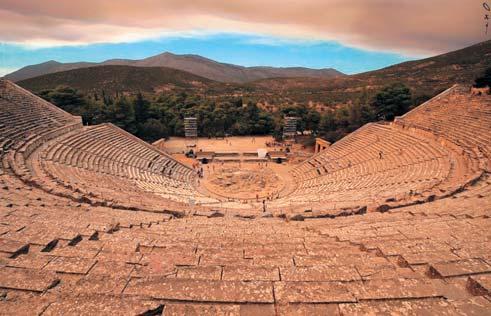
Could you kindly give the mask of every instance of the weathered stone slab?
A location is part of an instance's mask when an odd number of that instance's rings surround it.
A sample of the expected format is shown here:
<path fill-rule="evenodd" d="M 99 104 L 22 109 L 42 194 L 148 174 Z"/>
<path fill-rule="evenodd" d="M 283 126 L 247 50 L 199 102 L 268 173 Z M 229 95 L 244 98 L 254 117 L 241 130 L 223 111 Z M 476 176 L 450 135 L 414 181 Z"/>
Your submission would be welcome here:
<path fill-rule="evenodd" d="M 116 252 L 100 251 L 96 257 L 94 258 L 100 261 L 121 261 L 123 262 L 136 264 L 140 262 L 142 258 L 142 254 L 140 253 L 135 252 L 131 253 L 120 253 Z"/>
<path fill-rule="evenodd" d="M 177 273 L 177 268 L 172 266 L 164 266 L 152 264 L 145 265 L 134 265 L 134 269 L 131 273 L 131 277 L 136 277 L 140 278 L 145 277 L 175 277 Z"/>
<path fill-rule="evenodd" d="M 309 256 L 316 257 L 314 256 L 323 257 L 328 257 L 333 256 L 339 253 L 354 255 L 359 255 L 364 253 L 357 247 L 341 246 L 337 245 L 336 247 L 324 249 L 320 248 L 308 249 L 306 255 L 308 254 Z M 294 254 L 296 255 L 300 255 L 298 252 Z"/>
<path fill-rule="evenodd" d="M 474 275 L 469 277 L 468 282 L 468 287 L 471 291 L 472 292 L 477 295 L 491 295 L 491 274 L 485 274 L 481 275 Z"/>
<path fill-rule="evenodd" d="M 403 254 L 403 258 L 408 264 L 413 265 L 429 264 L 437 262 L 442 262 L 459 260 L 460 258 L 454 254 L 450 252 L 446 252 L 432 251 L 433 252 L 413 253 L 407 253 Z"/>
<path fill-rule="evenodd" d="M 332 266 L 341 266 L 363 264 L 385 264 L 388 262 L 387 259 L 367 254 L 347 254 L 343 255 L 338 253 L 338 254 L 331 256 L 295 256 L 294 260 L 296 266 L 315 266 L 319 265 Z"/>
<path fill-rule="evenodd" d="M 219 246 L 215 245 L 217 244 L 206 246 L 206 247 L 202 245 L 198 246 L 196 252 L 199 255 L 203 255 L 221 257 L 243 258 L 244 252 L 240 245 L 236 245 L 227 243 L 223 243 Z M 177 249 L 173 250 L 176 252 L 185 253 L 186 248 L 184 248 L 182 252 Z M 189 254 L 195 254 L 194 250 L 193 252 L 189 252 Z"/>
<path fill-rule="evenodd" d="M 463 300 L 459 300 L 451 301 L 450 304 L 456 309 L 456 314 L 463 315 L 491 315 L 491 301 L 483 297 L 474 297 L 469 299 Z"/>
<path fill-rule="evenodd" d="M 140 315 L 152 310 L 158 309 L 161 305 L 160 303 L 140 300 L 135 298 L 123 298 L 110 296 L 93 295 L 89 296 L 80 296 L 76 298 L 70 297 L 66 297 L 58 299 L 50 305 L 42 315 L 85 315 L 89 316 L 94 315 Z"/>
<path fill-rule="evenodd" d="M 49 263 L 52 259 L 52 257 L 41 255 L 32 254 L 28 253 L 30 254 L 18 256 L 14 259 L 10 259 L 7 263 L 7 266 L 12 267 L 31 269 L 41 269 Z"/>
<path fill-rule="evenodd" d="M 251 267 L 243 266 L 225 266 L 223 269 L 223 280 L 248 281 L 279 281 L 279 273 L 278 268 L 274 267 L 269 267 L 249 266 Z"/>
<path fill-rule="evenodd" d="M 86 258 L 89 259 L 93 258 L 97 255 L 99 251 L 95 249 L 88 249 L 80 247 L 74 246 L 69 246 L 59 247 L 57 246 L 56 248 L 52 250 L 49 254 L 53 256 L 62 257 L 82 258 Z"/>
<path fill-rule="evenodd" d="M 137 252 L 138 247 L 139 243 L 124 239 L 125 240 L 104 240 L 104 244 L 102 250 L 106 252 L 127 253 L 132 253 Z"/>
<path fill-rule="evenodd" d="M 184 279 L 212 280 L 221 280 L 222 268 L 219 266 L 207 266 L 203 267 L 199 266 L 200 267 L 179 267 L 177 270 L 177 278 Z"/>
<path fill-rule="evenodd" d="M 119 261 L 98 261 L 89 272 L 89 275 L 107 275 L 125 277 L 129 276 L 134 269 L 134 265 Z"/>
<path fill-rule="evenodd" d="M 223 265 L 239 265 L 244 266 L 253 264 L 253 259 L 244 259 L 242 254 L 238 255 L 230 255 L 222 254 L 223 255 L 218 254 L 214 255 L 202 254 L 199 265 L 205 266 L 212 265 L 210 266 Z"/>
<path fill-rule="evenodd" d="M 229 281 L 200 280 L 182 279 L 153 278 L 146 278 L 142 279 L 131 279 L 123 294 L 132 295 L 141 295 L 159 299 L 177 300 L 203 302 L 253 303 L 273 303 L 273 288 L 272 283 L 259 281 L 251 282 Z"/>
<path fill-rule="evenodd" d="M 32 270 L 16 268 L 0 268 L 0 287 L 5 288 L 23 290 L 38 292 L 42 292 L 56 285 L 59 281 L 59 280 L 54 273 L 46 271 Z"/>
<path fill-rule="evenodd" d="M 293 256 L 285 255 L 281 255 L 279 256 L 255 256 L 252 261 L 253 265 L 256 266 L 262 266 L 283 267 L 289 267 L 294 265 Z"/>
<path fill-rule="evenodd" d="M 409 268 L 401 268 L 389 263 L 385 264 L 377 265 L 356 265 L 356 269 L 361 276 L 363 280 L 384 279 L 390 279 L 403 278 L 407 279 L 414 278 L 420 278 L 425 277 L 423 274 L 416 272 Z"/>
<path fill-rule="evenodd" d="M 121 294 L 128 281 L 128 278 L 110 276 L 104 275 L 88 275 L 83 277 L 76 281 L 72 288 L 68 290 L 69 293 L 84 294 L 96 294 L 113 295 L 117 295 Z"/>
<path fill-rule="evenodd" d="M 247 304 L 243 305 L 240 305 L 240 316 L 259 316 L 257 315 L 266 316 L 275 316 L 276 314 L 274 305 L 270 304 Z"/>
<path fill-rule="evenodd" d="M 12 228 L 6 225 L 0 225 L 0 236 L 5 234 L 9 232 Z"/>
<path fill-rule="evenodd" d="M 343 281 L 345 282 L 350 281 L 361 280 L 360 276 L 355 268 L 351 266 L 331 266 L 333 267 L 325 266 L 315 266 L 311 267 L 302 267 L 280 268 L 281 277 L 282 281 L 317 281 L 321 282 L 330 281 Z"/>
<path fill-rule="evenodd" d="M 468 259 L 464 260 L 449 262 L 435 263 L 430 265 L 430 272 L 437 276 L 446 277 L 451 277 L 469 275 L 488 272 L 491 272 L 491 267 L 485 262 L 481 260 L 477 259 Z"/>
<path fill-rule="evenodd" d="M 289 304 L 285 305 L 278 305 L 278 315 L 287 316 L 325 316 L 327 315 L 332 316 L 336 316 L 340 315 L 339 312 L 338 304 Z"/>
<path fill-rule="evenodd" d="M 433 252 L 436 248 L 440 252 L 451 252 L 451 248 L 449 245 L 438 242 L 436 242 L 426 239 L 422 240 L 415 240 L 395 241 L 391 241 L 379 243 L 378 248 L 384 255 L 388 256 L 399 255 L 403 255 L 411 253 L 418 253 Z"/>
<path fill-rule="evenodd" d="M 339 308 L 342 315 L 400 315 L 423 316 L 430 316 L 435 315 L 450 316 L 455 315 L 455 310 L 450 303 L 442 299 L 436 299 L 434 300 L 408 301 L 379 301 L 363 302 L 351 304 L 340 304 Z"/>
<path fill-rule="evenodd" d="M 461 249 L 459 249 L 455 250 L 455 252 L 460 258 L 465 259 L 479 258 L 484 259 L 488 261 L 488 263 L 491 263 L 491 250 L 489 246 L 489 243 L 474 243 L 470 244 L 468 243 L 463 245 Z"/>
<path fill-rule="evenodd" d="M 364 283 L 359 293 L 355 294 L 358 299 L 370 300 L 385 299 L 410 299 L 440 297 L 444 297 L 444 292 L 437 281 L 421 279 L 386 279 L 382 280 L 369 280 Z"/>
<path fill-rule="evenodd" d="M 23 252 L 27 252 L 29 248 L 29 246 L 27 243 L 18 241 L 4 239 L 0 239 L 0 252 L 3 252 L 11 254 Z"/>
<path fill-rule="evenodd" d="M 199 261 L 199 256 L 192 254 L 184 254 L 173 252 L 169 252 L 168 254 L 158 253 L 151 253 L 143 256 L 140 262 L 140 265 L 135 266 L 134 276 L 143 277 L 151 275 L 158 276 L 165 276 L 177 272 L 177 267 L 184 266 L 197 266 Z"/>
<path fill-rule="evenodd" d="M 448 278 L 444 280 L 438 279 L 434 279 L 436 285 L 441 289 L 444 294 L 445 298 L 449 300 L 463 300 L 472 298 L 473 294 L 471 292 L 468 287 L 468 277 L 456 277 L 454 278 Z"/>
<path fill-rule="evenodd" d="M 178 316 L 182 315 L 197 316 L 257 316 L 257 315 L 272 316 L 276 315 L 275 312 L 274 305 L 270 304 L 245 304 L 241 305 L 227 304 L 213 305 L 215 304 L 198 304 L 190 303 L 176 304 L 172 303 L 170 304 L 166 304 L 162 316 Z"/>
<path fill-rule="evenodd" d="M 179 316 L 183 315 L 196 316 L 215 316 L 213 315 L 222 316 L 240 316 L 240 305 L 223 304 L 219 305 L 207 304 L 195 304 L 188 303 L 184 304 L 166 304 L 162 316 Z"/>
<path fill-rule="evenodd" d="M 148 264 L 159 265 L 163 267 L 186 266 L 194 266 L 198 265 L 199 256 L 192 254 L 186 254 L 175 252 L 170 252 L 165 254 L 157 254 L 151 253 L 147 255 L 144 255 L 140 263 L 145 265 Z"/>
<path fill-rule="evenodd" d="M 289 254 L 293 255 L 295 254 L 302 255 L 306 255 L 307 253 L 303 244 L 299 243 L 287 243 L 289 244 L 281 243 L 265 245 L 262 244 L 253 246 L 251 245 L 244 247 L 244 258 L 253 258 L 257 256 L 275 256 Z"/>
<path fill-rule="evenodd" d="M 56 257 L 48 263 L 44 268 L 44 270 L 59 272 L 64 273 L 83 274 L 87 274 L 92 267 L 96 264 L 96 260 L 91 259 L 79 258 L 60 257 Z"/>
<path fill-rule="evenodd" d="M 341 283 L 335 282 L 274 282 L 275 298 L 280 303 L 331 303 L 352 302 L 356 302 L 355 297 L 350 292 L 346 286 Z"/>
<path fill-rule="evenodd" d="M 186 243 L 184 242 L 165 242 L 161 240 L 155 240 L 155 244 L 159 245 L 152 248 L 150 253 L 154 255 L 165 255 L 170 253 L 189 254 L 195 254 L 197 249 L 195 242 Z M 199 253 L 199 248 L 198 251 Z"/>
<path fill-rule="evenodd" d="M 6 300 L 0 300 L 0 314 L 5 315 L 40 315 L 47 307 L 50 303 L 48 300 L 36 297 L 29 297 L 27 304 L 27 300 L 15 300 L 10 301 Z"/>

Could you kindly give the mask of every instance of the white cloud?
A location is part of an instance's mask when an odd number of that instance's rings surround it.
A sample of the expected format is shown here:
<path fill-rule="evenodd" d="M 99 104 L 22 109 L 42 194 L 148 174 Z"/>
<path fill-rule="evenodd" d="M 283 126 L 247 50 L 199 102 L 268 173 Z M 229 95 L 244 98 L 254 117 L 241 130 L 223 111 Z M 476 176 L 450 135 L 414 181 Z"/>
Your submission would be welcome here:
<path fill-rule="evenodd" d="M 347 45 L 369 49 L 395 51 L 412 55 L 444 52 L 485 40 L 481 3 L 459 0 L 304 0 L 232 0 L 228 1 L 208 0 L 138 0 L 92 0 L 59 2 L 54 0 L 0 0 L 0 41 L 16 43 L 33 46 L 72 45 L 107 42 L 124 42 L 184 34 L 203 34 L 216 32 L 229 33 L 249 33 L 265 35 L 258 40 L 265 44 L 275 44 L 267 39 L 273 36 L 306 41 L 335 40 Z"/>
<path fill-rule="evenodd" d="M 18 68 L 1 67 L 0 68 L 0 77 L 2 77 L 12 72 L 17 70 Z"/>

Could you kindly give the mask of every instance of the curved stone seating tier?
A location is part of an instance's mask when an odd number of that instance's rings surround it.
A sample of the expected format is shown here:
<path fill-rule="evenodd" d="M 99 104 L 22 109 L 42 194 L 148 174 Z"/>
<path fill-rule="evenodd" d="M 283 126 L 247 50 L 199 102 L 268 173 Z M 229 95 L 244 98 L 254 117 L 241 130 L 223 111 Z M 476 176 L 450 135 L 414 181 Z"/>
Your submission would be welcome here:
<path fill-rule="evenodd" d="M 487 95 L 471 95 L 469 88 L 462 86 L 456 85 L 401 117 L 396 119 L 395 125 L 405 129 L 410 129 L 416 132 L 422 131 L 433 135 L 442 143 L 449 142 L 453 145 L 462 149 L 464 153 L 473 160 L 482 162 L 481 167 L 485 167 L 490 172 L 489 161 L 491 154 L 491 96 Z"/>
<path fill-rule="evenodd" d="M 67 188 L 75 190 L 84 196 L 95 197 L 108 202 L 114 205 L 121 205 L 151 210 L 163 210 L 172 207 L 183 210 L 183 206 L 177 203 L 172 203 L 172 201 L 188 203 L 184 196 L 185 191 L 176 189 L 160 189 L 167 192 L 166 198 L 161 198 L 143 185 L 139 183 L 121 177 L 68 166 L 47 161 L 42 163 L 44 172 L 52 179 L 59 184 Z M 166 183 L 160 183 L 161 187 L 167 185 Z"/>
<path fill-rule="evenodd" d="M 412 135 L 390 125 L 380 124 L 369 124 L 336 143 L 324 151 L 304 162 L 292 171 L 297 183 L 297 188 L 292 194 L 285 198 L 270 203 L 271 207 L 283 207 L 296 203 L 317 208 L 344 207 L 388 201 L 407 200 L 424 193 L 428 195 L 437 189 L 439 193 L 449 190 L 463 181 L 463 174 L 468 175 L 470 166 L 457 155 L 436 142 Z"/>
<path fill-rule="evenodd" d="M 141 141 L 127 136 L 126 133 L 110 124 L 103 124 L 98 126 L 84 128 L 84 131 L 66 135 L 58 140 L 54 146 L 43 150 L 42 156 L 43 158 L 64 164 L 83 167 L 89 169 L 96 169 L 99 171 L 113 172 L 119 175 L 124 176 L 128 175 L 128 168 L 132 167 L 140 170 L 163 175 L 181 182 L 190 182 L 195 178 L 192 170 L 178 163 L 173 159 L 164 155 Z"/>
<path fill-rule="evenodd" d="M 40 136 L 62 129 L 66 126 L 81 126 L 81 118 L 75 117 L 38 97 L 8 81 L 0 79 L 0 160 L 10 149 L 18 149 L 25 145 L 36 144 L 45 140 Z M 51 136 L 54 137 L 59 135 L 57 134 Z M 29 147 L 33 149 L 34 145 Z"/>
<path fill-rule="evenodd" d="M 23 137 L 22 132 L 29 132 L 29 134 L 42 133 L 47 129 L 60 127 L 80 120 L 80 118 L 75 117 L 25 90 L 5 80 L 3 86 L 0 90 L 0 102 L 2 110 L 0 113 L 0 121 L 3 123 L 0 130 L 2 135 Z"/>
<path fill-rule="evenodd" d="M 195 178 L 193 171 L 137 139 L 130 137 L 118 128 L 108 123 L 93 127 L 86 127 L 81 130 L 66 134 L 42 146 L 39 151 L 38 156 L 32 159 L 41 161 L 35 170 L 37 174 L 46 174 L 54 181 L 67 188 L 119 205 L 128 205 L 146 207 L 152 209 L 158 209 L 165 206 L 176 205 L 171 201 L 188 204 L 191 199 L 196 203 L 217 201 L 206 197 L 197 191 L 193 185 Z"/>

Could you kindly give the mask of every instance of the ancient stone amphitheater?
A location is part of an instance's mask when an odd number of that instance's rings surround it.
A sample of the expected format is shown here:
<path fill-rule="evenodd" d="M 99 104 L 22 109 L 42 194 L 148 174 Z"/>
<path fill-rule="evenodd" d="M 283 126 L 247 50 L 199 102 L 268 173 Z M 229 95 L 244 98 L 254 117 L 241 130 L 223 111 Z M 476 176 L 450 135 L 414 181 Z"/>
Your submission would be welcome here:
<path fill-rule="evenodd" d="M 369 124 L 293 169 L 295 188 L 270 203 L 270 212 L 229 207 L 197 191 L 194 172 L 162 152 L 110 124 L 83 127 L 79 117 L 72 116 L 6 80 L 0 80 L 0 314 L 5 315 L 100 315 L 376 315 L 491 315 L 491 181 L 489 177 L 491 150 L 491 95 L 473 96 L 468 88 L 455 86 L 390 124 Z"/>

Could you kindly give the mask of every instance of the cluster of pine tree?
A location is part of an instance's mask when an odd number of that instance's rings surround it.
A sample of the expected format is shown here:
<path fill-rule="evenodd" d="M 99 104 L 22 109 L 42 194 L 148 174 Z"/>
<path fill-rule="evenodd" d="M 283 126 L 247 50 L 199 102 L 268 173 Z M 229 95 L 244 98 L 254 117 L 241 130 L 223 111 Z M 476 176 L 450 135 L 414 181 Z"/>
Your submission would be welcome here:
<path fill-rule="evenodd" d="M 368 122 L 380 120 L 391 120 L 396 116 L 404 114 L 413 104 L 410 90 L 402 84 L 395 84 L 382 89 L 373 98 L 364 93 L 361 98 L 345 106 L 327 110 L 321 113 L 304 105 L 289 105 L 272 114 L 258 107 L 255 102 L 246 102 L 241 98 L 230 98 L 222 100 L 210 99 L 181 92 L 147 97 L 140 93 L 133 95 L 107 95 L 103 92 L 99 94 L 84 95 L 71 87 L 61 86 L 54 89 L 40 91 L 40 96 L 72 114 L 81 116 L 85 125 L 92 125 L 110 122 L 147 141 L 151 141 L 172 136 L 184 136 L 183 117 L 193 116 L 198 118 L 198 132 L 200 136 L 211 137 L 230 135 L 263 135 L 272 134 L 277 140 L 281 138 L 284 116 L 294 116 L 299 118 L 297 128 L 299 132 L 310 131 L 313 136 L 320 136 L 334 142 Z"/>
<path fill-rule="evenodd" d="M 198 96 L 189 95 L 183 92 L 176 94 L 163 94 L 151 99 L 146 98 L 141 92 L 134 95 L 119 95 L 109 96 L 104 93 L 98 94 L 84 95 L 72 87 L 61 86 L 54 89 L 41 91 L 38 95 L 74 115 L 81 116 L 85 125 L 93 125 L 108 122 L 112 123 L 145 140 L 152 141 L 170 136 L 184 136 L 183 120 L 187 116 L 197 117 L 199 122 L 198 129 L 199 135 L 212 137 L 230 135 L 257 135 L 270 134 L 274 129 L 274 122 L 273 115 L 259 108 L 255 103 L 249 102 L 244 104 L 242 98 L 237 98 L 218 102 L 213 100 L 208 100 Z"/>

